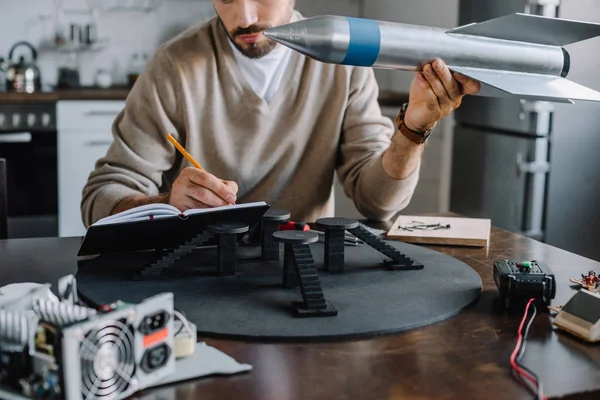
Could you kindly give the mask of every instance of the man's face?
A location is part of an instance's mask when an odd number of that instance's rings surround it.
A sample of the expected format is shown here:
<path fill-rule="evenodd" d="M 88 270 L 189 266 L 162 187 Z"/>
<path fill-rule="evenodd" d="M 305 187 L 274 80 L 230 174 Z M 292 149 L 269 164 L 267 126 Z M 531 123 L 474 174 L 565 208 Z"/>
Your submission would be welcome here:
<path fill-rule="evenodd" d="M 295 0 L 213 0 L 213 4 L 220 20 L 236 47 L 245 55 L 250 58 L 259 58 L 269 53 L 277 44 L 260 33 L 269 28 L 289 23 L 293 10 Z"/>

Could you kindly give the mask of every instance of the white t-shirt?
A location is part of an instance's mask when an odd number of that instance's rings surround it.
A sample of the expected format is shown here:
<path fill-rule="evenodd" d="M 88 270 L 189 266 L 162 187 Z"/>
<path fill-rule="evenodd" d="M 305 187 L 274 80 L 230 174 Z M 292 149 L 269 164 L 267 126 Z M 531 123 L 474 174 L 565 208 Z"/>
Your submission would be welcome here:
<path fill-rule="evenodd" d="M 291 49 L 285 46 L 280 45 L 275 48 L 268 54 L 258 59 L 251 59 L 242 54 L 232 42 L 228 40 L 231 48 L 241 70 L 245 78 L 258 96 L 269 102 L 278 88 L 290 57 Z"/>

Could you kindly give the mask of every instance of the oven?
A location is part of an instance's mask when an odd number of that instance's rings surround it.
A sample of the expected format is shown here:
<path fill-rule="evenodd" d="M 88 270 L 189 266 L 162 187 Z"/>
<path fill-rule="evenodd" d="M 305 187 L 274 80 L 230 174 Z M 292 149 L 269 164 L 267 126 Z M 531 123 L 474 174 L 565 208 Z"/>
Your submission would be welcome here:
<path fill-rule="evenodd" d="M 29 102 L 25 103 L 0 104 L 0 158 L 6 159 L 8 211 L 8 238 L 49 237 L 58 236 L 58 193 L 56 107 L 55 102 Z"/>

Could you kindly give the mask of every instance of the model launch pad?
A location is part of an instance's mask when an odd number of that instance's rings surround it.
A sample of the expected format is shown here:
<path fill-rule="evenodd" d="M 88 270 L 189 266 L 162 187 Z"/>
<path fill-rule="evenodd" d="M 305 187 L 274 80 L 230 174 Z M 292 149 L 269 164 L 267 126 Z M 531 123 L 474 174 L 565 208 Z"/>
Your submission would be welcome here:
<path fill-rule="evenodd" d="M 347 337 L 358 337 L 395 332 L 428 324 L 451 317 L 478 298 L 481 291 L 481 279 L 473 269 L 452 257 L 422 247 L 383 239 L 355 220 L 344 218 L 323 218 L 310 225 L 313 230 L 286 230 L 291 215 L 284 210 L 268 209 L 256 224 L 231 221 L 213 221 L 180 245 L 172 248 L 104 255 L 81 261 L 77 279 L 81 291 L 95 301 L 100 303 L 116 297 L 126 301 L 135 301 L 157 292 L 175 292 L 175 307 L 183 311 L 188 319 L 197 325 L 199 334 L 207 336 L 254 339 L 307 340 Z M 359 244 L 349 245 L 344 238 L 349 235 L 356 237 Z"/>
<path fill-rule="evenodd" d="M 280 244 L 284 244 L 284 253 L 282 271 L 282 287 L 286 289 L 301 288 L 302 301 L 293 303 L 295 315 L 302 317 L 317 317 L 338 315 L 335 307 L 327 302 L 324 296 L 316 269 L 310 244 L 318 242 L 320 236 L 314 231 L 287 230 L 279 231 L 280 224 L 289 220 L 291 214 L 281 210 L 269 210 L 263 215 L 261 223 L 261 252 L 260 259 L 264 261 L 280 261 Z M 183 273 L 177 266 L 177 262 L 211 243 L 216 242 L 217 252 L 215 274 L 219 276 L 236 276 L 238 267 L 237 256 L 237 246 L 240 236 L 249 231 L 249 224 L 234 222 L 212 223 L 199 234 L 180 246 L 170 251 L 151 264 L 144 266 L 132 275 L 133 280 L 153 280 L 161 278 L 168 278 L 170 272 Z M 344 273 L 345 246 L 344 239 L 346 230 L 372 248 L 388 258 L 382 261 L 384 267 L 391 270 L 415 270 L 422 269 L 423 265 L 411 259 L 360 225 L 358 221 L 344 218 L 324 218 L 316 221 L 316 225 L 325 230 L 325 252 L 324 257 L 325 271 L 335 273 Z"/>

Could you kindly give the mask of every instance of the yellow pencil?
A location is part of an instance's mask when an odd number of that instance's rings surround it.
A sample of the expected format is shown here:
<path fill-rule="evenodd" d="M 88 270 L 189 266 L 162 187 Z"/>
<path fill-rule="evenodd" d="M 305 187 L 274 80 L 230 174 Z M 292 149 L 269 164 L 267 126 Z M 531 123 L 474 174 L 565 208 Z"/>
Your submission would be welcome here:
<path fill-rule="evenodd" d="M 206 171 L 179 143 L 171 134 L 167 134 L 167 138 L 182 154 L 194 167 L 199 169 L 203 171 Z M 223 179 L 220 179 L 225 185 L 226 183 Z"/>
<path fill-rule="evenodd" d="M 203 171 L 205 171 L 203 167 L 183 148 L 171 134 L 167 134 L 167 138 L 182 154 L 193 166 Z"/>

